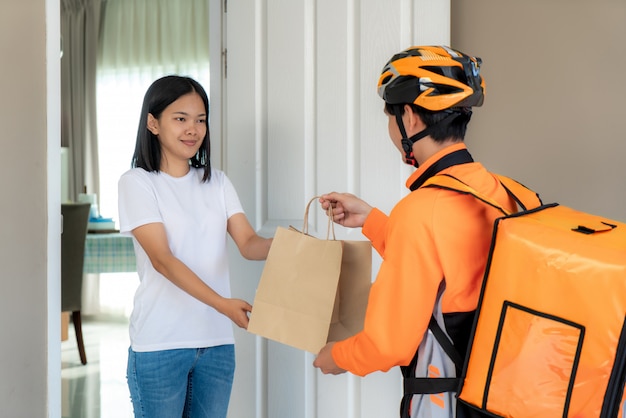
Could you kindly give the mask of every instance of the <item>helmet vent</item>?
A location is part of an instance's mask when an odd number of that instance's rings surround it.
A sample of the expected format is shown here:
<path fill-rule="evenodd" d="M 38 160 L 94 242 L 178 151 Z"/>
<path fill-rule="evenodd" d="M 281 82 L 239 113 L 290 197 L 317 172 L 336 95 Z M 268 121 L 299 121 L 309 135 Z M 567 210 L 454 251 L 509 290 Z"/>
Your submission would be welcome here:
<path fill-rule="evenodd" d="M 386 76 L 383 80 L 381 80 L 380 84 L 383 85 L 385 85 L 392 77 L 392 75 L 390 75 Z"/>

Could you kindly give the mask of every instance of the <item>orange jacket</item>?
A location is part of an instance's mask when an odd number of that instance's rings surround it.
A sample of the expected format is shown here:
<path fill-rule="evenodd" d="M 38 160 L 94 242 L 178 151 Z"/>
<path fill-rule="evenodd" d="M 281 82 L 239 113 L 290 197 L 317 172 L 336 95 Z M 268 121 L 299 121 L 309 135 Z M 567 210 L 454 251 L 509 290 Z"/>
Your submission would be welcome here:
<path fill-rule="evenodd" d="M 354 336 L 335 344 L 332 351 L 333 358 L 338 366 L 354 374 L 362 376 L 378 370 L 387 371 L 392 367 L 408 365 L 415 353 L 428 326 L 441 280 L 445 278 L 446 288 L 442 301 L 443 313 L 468 312 L 476 309 L 482 280 L 486 266 L 494 220 L 502 214 L 490 206 L 478 203 L 475 197 L 436 188 L 422 188 L 411 192 L 395 206 L 388 217 L 375 208 L 366 220 L 362 230 L 382 257 L 383 261 L 376 279 L 371 288 L 363 330 Z M 492 198 L 511 211 L 515 209 L 514 204 L 496 178 L 479 163 L 473 162 L 449 167 L 440 172 L 451 174 L 472 187 L 484 196 Z M 447 154 L 465 148 L 464 143 L 457 143 L 437 153 L 420 166 L 407 180 L 407 188 L 430 166 Z"/>

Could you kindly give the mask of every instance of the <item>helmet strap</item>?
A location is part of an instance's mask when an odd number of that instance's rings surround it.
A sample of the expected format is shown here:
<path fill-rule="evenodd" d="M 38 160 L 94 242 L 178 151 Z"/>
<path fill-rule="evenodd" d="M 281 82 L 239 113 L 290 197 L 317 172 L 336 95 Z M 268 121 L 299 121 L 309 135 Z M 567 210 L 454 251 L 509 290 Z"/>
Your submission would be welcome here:
<path fill-rule="evenodd" d="M 419 165 L 413 153 L 413 144 L 431 133 L 435 127 L 445 125 L 450 123 L 459 116 L 461 112 L 449 110 L 450 114 L 437 123 L 427 127 L 409 138 L 407 136 L 405 128 L 402 119 L 402 105 L 395 105 L 393 107 L 396 120 L 402 136 L 401 142 L 405 155 L 405 160 L 407 164 L 412 165 L 417 168 Z"/>
<path fill-rule="evenodd" d="M 415 135 L 409 139 L 407 137 L 406 130 L 402 118 L 402 105 L 394 105 L 393 109 L 397 124 L 399 128 L 402 137 L 401 142 L 403 149 L 405 153 L 405 162 L 410 165 L 412 165 L 417 168 L 419 165 L 413 154 L 412 149 L 412 144 L 421 138 L 412 139 L 416 136 Z"/>

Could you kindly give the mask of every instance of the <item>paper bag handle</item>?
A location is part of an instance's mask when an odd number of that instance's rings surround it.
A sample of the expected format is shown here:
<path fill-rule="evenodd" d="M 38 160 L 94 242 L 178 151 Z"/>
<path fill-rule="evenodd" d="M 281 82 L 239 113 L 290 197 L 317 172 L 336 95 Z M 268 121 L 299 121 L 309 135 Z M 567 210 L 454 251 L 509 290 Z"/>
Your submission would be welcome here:
<path fill-rule="evenodd" d="M 328 219 L 327 235 L 326 238 L 328 240 L 330 236 L 332 230 L 332 239 L 335 240 L 334 222 L 332 220 L 333 218 L 332 205 L 330 205 L 327 211 Z M 308 235 L 308 218 L 310 206 L 314 201 L 320 198 L 320 196 L 315 196 L 307 203 L 304 215 L 303 233 Z"/>

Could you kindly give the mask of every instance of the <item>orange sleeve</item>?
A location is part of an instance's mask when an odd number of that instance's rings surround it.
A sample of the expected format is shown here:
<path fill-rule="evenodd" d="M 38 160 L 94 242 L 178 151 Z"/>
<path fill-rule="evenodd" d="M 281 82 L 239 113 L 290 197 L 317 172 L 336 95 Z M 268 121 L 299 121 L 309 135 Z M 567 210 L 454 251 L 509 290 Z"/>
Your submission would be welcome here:
<path fill-rule="evenodd" d="M 373 246 L 380 255 L 384 258 L 385 246 L 385 235 L 388 218 L 386 214 L 376 208 L 374 208 L 366 219 L 361 232 L 370 240 Z"/>
<path fill-rule="evenodd" d="M 371 288 L 363 330 L 352 337 L 336 343 L 332 351 L 333 358 L 338 366 L 354 374 L 362 376 L 378 370 L 386 371 L 395 365 L 407 365 L 412 359 L 426 329 L 432 312 L 442 274 L 433 242 L 431 224 L 433 207 L 432 200 L 426 200 L 414 193 L 412 198 L 402 200 L 394 209 L 385 223 L 384 234 L 381 236 L 382 219 L 379 211 L 371 214 L 364 226 L 364 233 L 381 247 L 385 255 L 376 279 Z M 420 195 L 432 196 L 432 193 L 420 193 Z"/>

